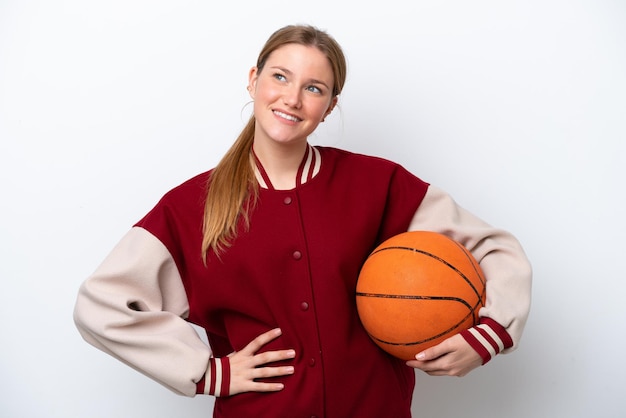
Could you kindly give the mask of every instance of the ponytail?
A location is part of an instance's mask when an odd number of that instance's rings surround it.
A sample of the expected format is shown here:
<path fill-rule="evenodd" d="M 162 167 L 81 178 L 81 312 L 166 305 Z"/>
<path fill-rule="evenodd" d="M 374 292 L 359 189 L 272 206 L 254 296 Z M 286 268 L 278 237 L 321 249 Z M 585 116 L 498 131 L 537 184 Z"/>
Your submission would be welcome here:
<path fill-rule="evenodd" d="M 258 194 L 258 184 L 256 180 L 250 158 L 254 135 L 255 119 L 252 115 L 247 124 L 231 147 L 211 173 L 208 183 L 208 188 L 205 206 L 203 225 L 202 258 L 206 261 L 207 251 L 212 250 L 218 255 L 231 245 L 231 241 L 236 237 L 240 216 L 244 220 L 246 229 L 249 227 L 249 213 L 255 206 Z"/>

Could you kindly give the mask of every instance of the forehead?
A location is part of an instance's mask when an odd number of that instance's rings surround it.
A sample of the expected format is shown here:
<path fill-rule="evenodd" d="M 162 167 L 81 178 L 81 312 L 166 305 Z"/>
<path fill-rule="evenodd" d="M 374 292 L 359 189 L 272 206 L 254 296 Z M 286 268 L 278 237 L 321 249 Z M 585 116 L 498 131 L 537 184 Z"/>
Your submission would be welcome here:
<path fill-rule="evenodd" d="M 325 80 L 332 81 L 333 77 L 332 67 L 328 58 L 325 54 L 316 47 L 297 44 L 286 44 L 273 51 L 269 56 L 266 62 L 266 67 L 273 67 L 281 68 L 290 72 Z"/>

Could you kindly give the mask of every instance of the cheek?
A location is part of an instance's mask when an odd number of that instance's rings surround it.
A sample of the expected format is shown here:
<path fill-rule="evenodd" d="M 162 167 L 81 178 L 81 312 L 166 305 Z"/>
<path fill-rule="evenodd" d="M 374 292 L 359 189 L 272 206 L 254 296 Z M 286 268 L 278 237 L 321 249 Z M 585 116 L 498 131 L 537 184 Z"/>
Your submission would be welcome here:
<path fill-rule="evenodd" d="M 255 101 L 268 102 L 272 102 L 276 100 L 280 95 L 279 90 L 268 83 L 265 83 L 259 80 L 254 91 L 254 97 L 253 97 Z"/>
<path fill-rule="evenodd" d="M 318 117 L 319 115 L 319 120 L 322 120 L 327 114 L 328 108 L 329 110 L 330 104 L 325 102 L 321 103 L 316 106 L 315 113 Z"/>

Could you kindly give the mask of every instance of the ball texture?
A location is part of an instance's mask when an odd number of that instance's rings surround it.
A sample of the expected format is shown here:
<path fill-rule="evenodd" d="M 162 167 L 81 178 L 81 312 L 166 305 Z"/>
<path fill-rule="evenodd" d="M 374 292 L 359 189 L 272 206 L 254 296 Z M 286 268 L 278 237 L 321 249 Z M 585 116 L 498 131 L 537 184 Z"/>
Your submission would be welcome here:
<path fill-rule="evenodd" d="M 461 244 L 442 234 L 429 231 L 413 231 L 397 235 L 385 241 L 370 254 L 361 269 L 356 286 L 356 302 L 358 314 L 365 329 L 376 344 L 391 355 L 404 360 L 415 359 L 416 354 L 463 330 L 478 324 L 478 311 L 484 304 L 486 295 L 485 278 L 477 262 L 469 251 Z"/>

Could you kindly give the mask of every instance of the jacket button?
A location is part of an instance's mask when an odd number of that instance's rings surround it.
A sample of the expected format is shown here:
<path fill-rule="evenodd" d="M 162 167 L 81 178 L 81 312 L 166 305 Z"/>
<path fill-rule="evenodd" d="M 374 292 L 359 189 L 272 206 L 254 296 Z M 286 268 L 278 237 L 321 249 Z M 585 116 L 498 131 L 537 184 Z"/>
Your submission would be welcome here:
<path fill-rule="evenodd" d="M 302 253 L 299 251 L 294 251 L 293 254 L 293 258 L 297 260 L 301 259 L 302 257 Z"/>
<path fill-rule="evenodd" d="M 303 311 L 307 311 L 309 308 L 309 304 L 306 302 L 302 302 L 300 307 L 301 307 L 302 312 Z"/>
<path fill-rule="evenodd" d="M 287 205 L 291 204 L 292 202 L 292 198 L 289 196 L 288 196 L 284 198 L 284 204 Z"/>
<path fill-rule="evenodd" d="M 314 367 L 316 363 L 316 362 L 315 358 L 311 358 L 309 361 L 309 365 L 310 367 Z"/>

